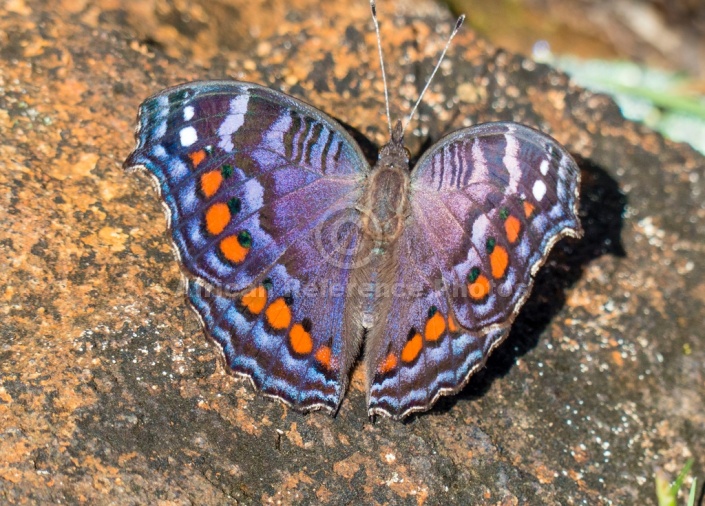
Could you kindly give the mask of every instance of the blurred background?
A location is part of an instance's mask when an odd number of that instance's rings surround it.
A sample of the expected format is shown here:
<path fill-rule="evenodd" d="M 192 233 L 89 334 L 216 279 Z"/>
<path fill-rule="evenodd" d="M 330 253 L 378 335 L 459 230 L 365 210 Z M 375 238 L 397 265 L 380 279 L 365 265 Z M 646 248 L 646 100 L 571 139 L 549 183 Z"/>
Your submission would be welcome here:
<path fill-rule="evenodd" d="M 570 74 L 580 86 L 612 95 L 628 119 L 643 122 L 673 140 L 687 142 L 701 152 L 705 152 L 705 0 L 443 0 L 456 15 L 466 13 L 467 25 L 496 46 L 552 65 Z M 236 47 L 242 50 L 249 45 L 256 51 L 257 43 L 277 31 L 290 11 L 288 0 L 266 0 L 273 19 L 261 19 L 260 10 L 249 0 L 96 0 L 106 13 L 119 6 L 127 14 L 129 23 L 149 41 L 174 58 L 187 58 L 206 67 L 213 58 L 223 57 L 224 50 Z M 309 4 L 312 12 L 325 10 L 325 4 L 317 0 L 301 0 L 298 4 Z M 63 0 L 63 3 L 81 5 L 86 0 Z M 406 0 L 406 11 L 413 11 L 414 0 Z M 378 0 L 379 10 L 384 11 L 384 0 Z"/>
<path fill-rule="evenodd" d="M 454 14 L 466 13 L 469 26 L 495 45 L 555 66 L 570 74 L 581 86 L 613 95 L 627 118 L 643 122 L 673 140 L 687 142 L 705 154 L 705 0 L 447 0 Z"/>

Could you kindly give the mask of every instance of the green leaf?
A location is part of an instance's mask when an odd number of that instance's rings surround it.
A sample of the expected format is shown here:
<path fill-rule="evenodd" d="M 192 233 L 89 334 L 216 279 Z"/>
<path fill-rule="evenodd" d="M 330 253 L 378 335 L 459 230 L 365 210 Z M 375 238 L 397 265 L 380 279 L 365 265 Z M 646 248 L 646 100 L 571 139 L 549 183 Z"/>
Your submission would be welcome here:
<path fill-rule="evenodd" d="M 695 506 L 695 501 L 696 497 L 695 497 L 697 485 L 697 478 L 694 478 L 691 487 L 689 495 L 689 497 L 687 505 L 690 506 Z"/>
<path fill-rule="evenodd" d="M 683 467 L 675 481 L 670 485 L 668 475 L 660 468 L 656 469 L 655 474 L 655 487 L 659 506 L 677 506 L 677 495 L 686 477 L 690 471 L 694 462 L 694 458 L 690 458 Z M 695 495 L 695 481 L 691 488 L 689 502 L 689 506 L 694 505 Z"/>

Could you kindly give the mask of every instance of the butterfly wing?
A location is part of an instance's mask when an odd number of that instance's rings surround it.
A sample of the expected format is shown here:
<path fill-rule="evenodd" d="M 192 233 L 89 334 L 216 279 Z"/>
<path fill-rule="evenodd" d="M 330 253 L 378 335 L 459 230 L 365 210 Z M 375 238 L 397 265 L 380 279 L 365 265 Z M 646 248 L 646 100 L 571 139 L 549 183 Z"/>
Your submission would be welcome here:
<path fill-rule="evenodd" d="M 523 125 L 511 123 L 489 123 L 457 131 L 433 146 L 419 161 L 411 176 L 410 202 L 411 214 L 397 245 L 399 262 L 395 281 L 402 286 L 418 288 L 403 300 L 392 300 L 387 323 L 368 344 L 369 411 L 399 418 L 411 412 L 428 409 L 439 396 L 457 392 L 507 334 L 510 326 L 531 290 L 534 275 L 545 260 L 553 244 L 564 236 L 580 237 L 581 229 L 577 214 L 579 169 L 566 150 L 550 137 Z"/>
<path fill-rule="evenodd" d="M 343 393 L 345 379 L 360 338 L 346 336 L 341 322 L 346 311 L 344 299 L 328 299 L 316 292 L 316 284 L 324 279 L 346 287 L 348 272 L 337 263 L 322 261 L 319 242 L 358 199 L 370 166 L 350 136 L 333 120 L 316 109 L 282 93 L 248 83 L 216 81 L 187 84 L 166 90 L 145 101 L 140 109 L 137 147 L 124 164 L 128 167 L 145 167 L 154 177 L 168 214 L 170 232 L 188 281 L 188 297 L 202 319 L 208 334 L 222 347 L 229 368 L 248 377 L 266 393 L 302 409 L 325 408 L 334 411 Z M 357 245 L 355 226 L 338 232 L 352 252 Z"/>

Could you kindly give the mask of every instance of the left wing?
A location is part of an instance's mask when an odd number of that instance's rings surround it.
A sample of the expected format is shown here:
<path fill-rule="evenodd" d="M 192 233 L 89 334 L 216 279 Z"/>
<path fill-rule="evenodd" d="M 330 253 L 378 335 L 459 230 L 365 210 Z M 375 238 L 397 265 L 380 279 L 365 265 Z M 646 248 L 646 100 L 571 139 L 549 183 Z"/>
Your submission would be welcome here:
<path fill-rule="evenodd" d="M 167 89 L 146 100 L 140 108 L 138 145 L 125 163 L 126 168 L 143 167 L 153 175 L 167 211 L 171 236 L 188 283 L 188 297 L 201 318 L 206 331 L 218 344 L 232 373 L 246 376 L 265 394 L 279 399 L 301 410 L 324 409 L 333 413 L 340 404 L 362 333 L 360 326 L 342 324 L 354 310 L 338 292 L 346 290 L 350 277 L 348 263 L 358 244 L 355 207 L 370 167 L 356 143 L 338 123 L 322 112 L 288 95 L 255 84 L 231 81 L 203 81 Z M 335 251 L 320 242 L 331 237 L 338 238 L 343 249 L 337 263 L 321 256 L 321 251 Z M 329 297 L 330 285 L 335 285 L 338 297 Z"/>

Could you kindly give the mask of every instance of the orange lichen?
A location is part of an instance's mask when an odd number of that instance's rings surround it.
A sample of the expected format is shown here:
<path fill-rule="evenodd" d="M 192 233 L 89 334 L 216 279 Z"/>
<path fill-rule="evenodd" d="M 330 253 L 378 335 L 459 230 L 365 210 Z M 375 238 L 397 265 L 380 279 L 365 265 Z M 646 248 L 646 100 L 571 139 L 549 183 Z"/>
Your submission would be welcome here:
<path fill-rule="evenodd" d="M 427 320 L 425 327 L 424 336 L 427 341 L 435 341 L 439 339 L 443 334 L 446 328 L 445 320 L 440 311 L 437 311 L 432 317 Z"/>
<path fill-rule="evenodd" d="M 265 312 L 266 319 L 270 326 L 278 330 L 284 329 L 289 327 L 291 320 L 291 310 L 282 297 L 279 297 L 268 306 Z"/>
<path fill-rule="evenodd" d="M 502 278 L 506 272 L 508 266 L 509 258 L 506 249 L 500 246 L 496 246 L 490 256 L 490 262 L 491 266 L 492 276 L 496 279 Z"/>
<path fill-rule="evenodd" d="M 471 297 L 476 300 L 480 300 L 484 298 L 489 294 L 491 285 L 489 280 L 485 275 L 480 275 L 474 282 L 468 285 L 468 292 Z"/>
<path fill-rule="evenodd" d="M 506 235 L 508 240 L 511 244 L 515 243 L 519 236 L 521 229 L 521 224 L 519 220 L 514 216 L 510 216 L 506 220 L 504 224 Z"/>
<path fill-rule="evenodd" d="M 422 336 L 417 332 L 410 340 L 409 339 L 402 350 L 401 357 L 401 361 L 408 363 L 413 362 L 418 356 L 423 346 L 423 341 Z"/>
<path fill-rule="evenodd" d="M 231 218 L 231 213 L 226 203 L 216 203 L 207 210 L 205 216 L 206 228 L 209 233 L 213 235 L 217 235 L 221 233 L 228 224 Z"/>
<path fill-rule="evenodd" d="M 223 179 L 222 175 L 220 171 L 216 170 L 217 171 L 210 171 L 203 174 L 200 179 L 200 185 L 201 191 L 205 197 L 209 198 L 216 194 L 219 189 Z"/>
<path fill-rule="evenodd" d="M 241 302 L 251 314 L 259 315 L 265 307 L 267 300 L 267 291 L 264 286 L 260 286 L 254 288 L 242 297 Z"/>
<path fill-rule="evenodd" d="M 290 344 L 294 352 L 300 355 L 305 355 L 311 353 L 313 346 L 313 342 L 310 334 L 301 323 L 295 323 L 292 327 L 289 333 Z"/>

